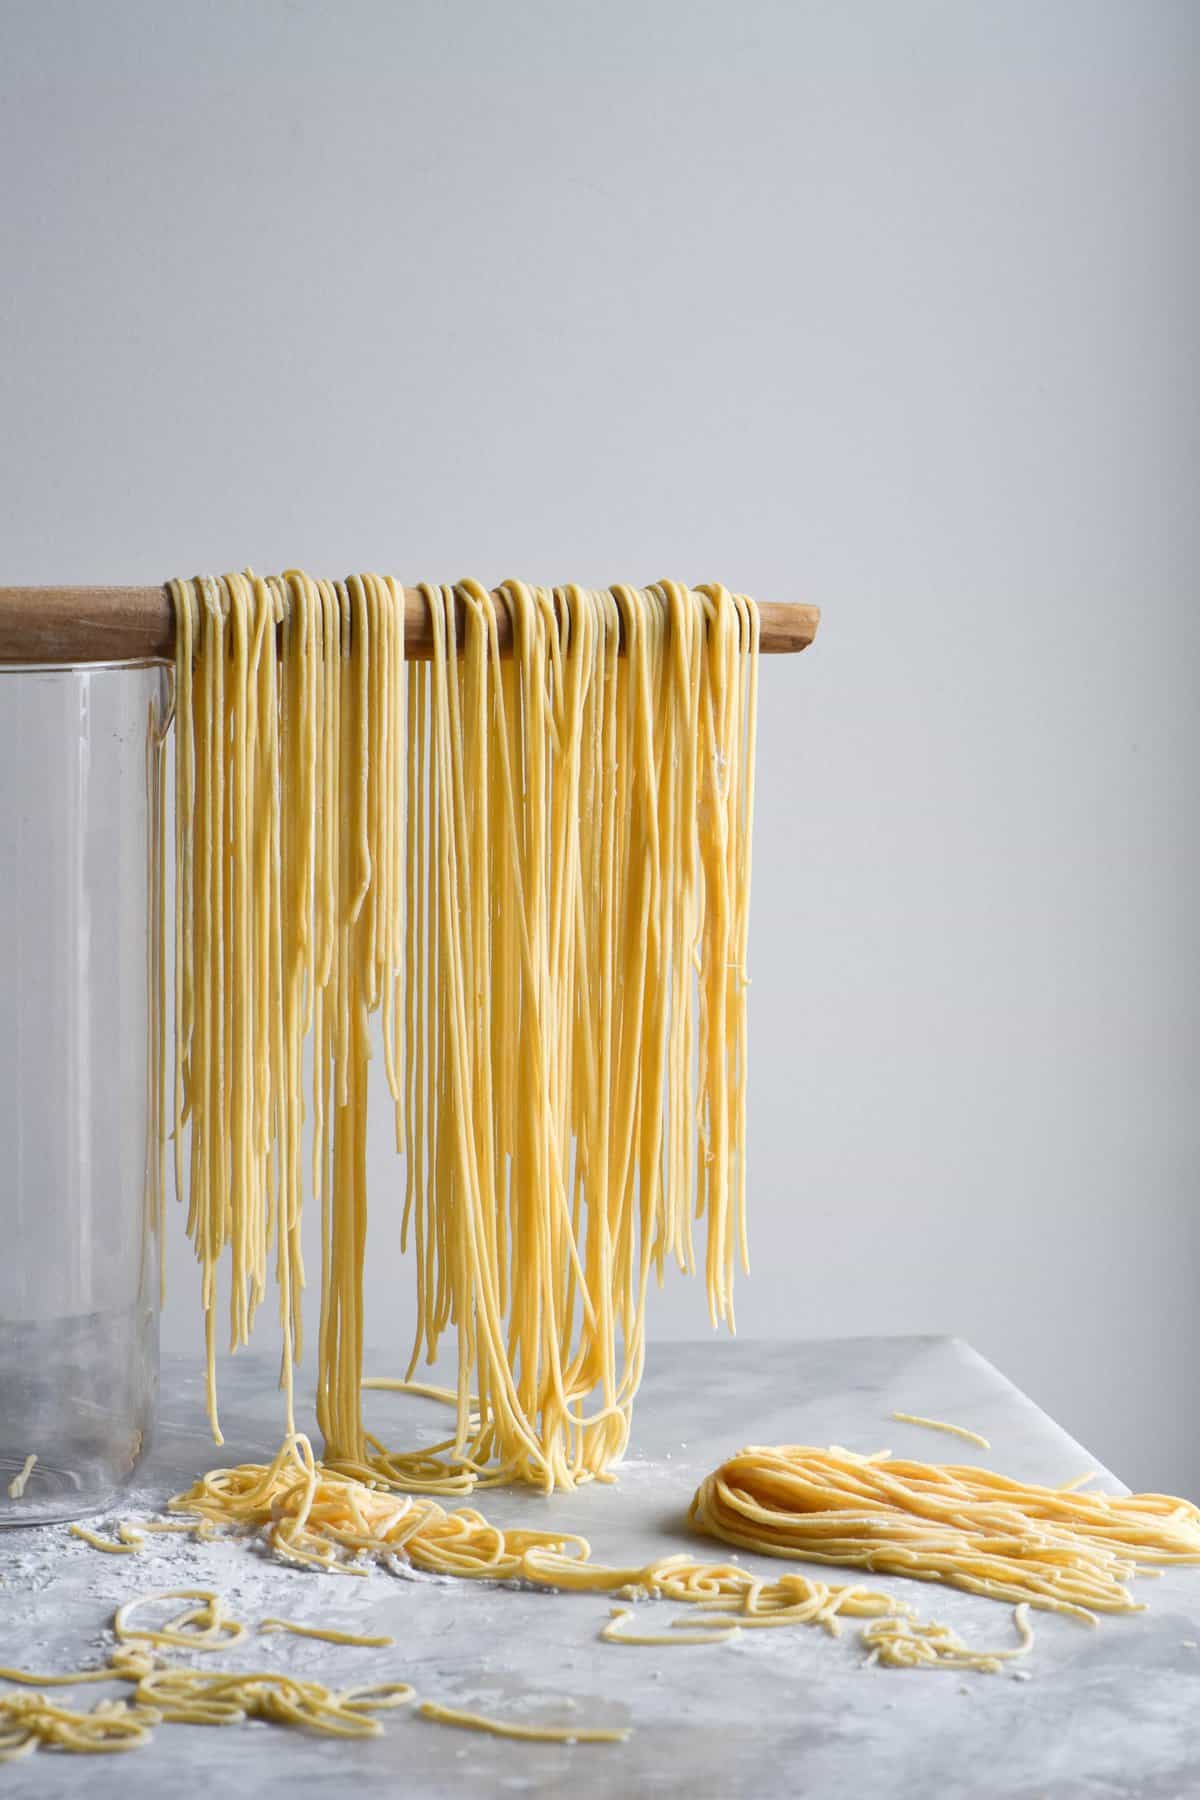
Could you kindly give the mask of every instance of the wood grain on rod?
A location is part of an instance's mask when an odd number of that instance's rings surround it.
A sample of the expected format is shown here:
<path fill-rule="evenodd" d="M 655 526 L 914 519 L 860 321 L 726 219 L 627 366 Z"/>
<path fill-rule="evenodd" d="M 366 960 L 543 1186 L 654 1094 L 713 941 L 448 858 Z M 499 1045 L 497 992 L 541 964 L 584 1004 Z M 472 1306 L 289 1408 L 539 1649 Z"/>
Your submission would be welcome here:
<path fill-rule="evenodd" d="M 0 587 L 0 664 L 70 664 L 173 659 L 175 638 L 173 605 L 164 587 Z M 819 620 L 819 608 L 798 604 L 760 603 L 761 648 L 764 653 L 800 652 L 813 641 Z M 405 630 L 407 655 L 417 658 L 430 655 L 429 611 L 421 593 L 415 588 L 405 588 Z M 497 629 L 501 649 L 511 648 L 511 627 L 504 599 L 497 594 Z"/>

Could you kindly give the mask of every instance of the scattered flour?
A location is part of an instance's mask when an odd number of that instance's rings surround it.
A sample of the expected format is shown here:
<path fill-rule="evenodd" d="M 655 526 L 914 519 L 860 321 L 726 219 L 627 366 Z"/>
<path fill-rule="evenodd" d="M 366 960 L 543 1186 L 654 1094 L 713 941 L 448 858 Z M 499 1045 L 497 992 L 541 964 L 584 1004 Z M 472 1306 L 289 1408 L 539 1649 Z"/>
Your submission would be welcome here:
<path fill-rule="evenodd" d="M 240 1535 L 199 1541 L 181 1533 L 146 1533 L 141 1546 L 129 1554 L 107 1554 L 72 1536 L 66 1523 L 9 1529 L 3 1533 L 0 1584 L 0 1662 L 48 1672 L 100 1662 L 113 1647 L 112 1613 L 131 1597 L 182 1588 L 210 1588 L 220 1592 L 230 1614 L 248 1627 L 249 1637 L 222 1658 L 222 1667 L 262 1661 L 263 1649 L 254 1627 L 265 1616 L 285 1616 L 301 1624 L 330 1625 L 353 1631 L 370 1629 L 372 1607 L 368 1595 L 397 1574 L 407 1579 L 439 1583 L 449 1578 L 424 1575 L 393 1556 L 387 1569 L 369 1565 L 365 1577 L 353 1581 L 288 1566 L 273 1557 L 260 1539 Z M 126 1495 L 120 1509 L 88 1519 L 88 1527 L 102 1537 L 116 1539 L 118 1526 L 163 1518 L 161 1491 L 135 1490 Z M 272 1636 L 271 1665 L 315 1669 L 328 1663 L 331 1646 L 320 1641 Z"/>

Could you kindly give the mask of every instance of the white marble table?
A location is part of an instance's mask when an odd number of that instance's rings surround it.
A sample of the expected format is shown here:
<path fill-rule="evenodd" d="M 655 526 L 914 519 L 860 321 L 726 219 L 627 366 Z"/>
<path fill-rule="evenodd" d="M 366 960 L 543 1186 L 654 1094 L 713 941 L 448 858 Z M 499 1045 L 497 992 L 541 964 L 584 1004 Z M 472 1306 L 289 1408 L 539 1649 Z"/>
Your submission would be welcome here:
<path fill-rule="evenodd" d="M 105 1557 L 49 1527 L 0 1533 L 0 1661 L 59 1669 L 97 1660 L 111 1608 L 129 1593 L 176 1585 L 220 1587 L 247 1621 L 271 1612 L 395 1636 L 395 1649 L 367 1651 L 270 1636 L 240 1656 L 241 1666 L 287 1667 L 339 1684 L 401 1676 L 424 1696 L 529 1722 L 631 1724 L 626 1745 L 526 1745 L 439 1727 L 408 1713 L 385 1714 L 386 1737 L 358 1744 L 261 1725 L 224 1729 L 164 1726 L 147 1749 L 104 1759 L 42 1754 L 0 1770 L 4 1796 L 296 1795 L 298 1782 L 336 1783 L 357 1796 L 479 1794 L 801 1795 L 837 1800 L 924 1795 L 1063 1800 L 1079 1796 L 1191 1797 L 1200 1794 L 1200 1568 L 1143 1584 L 1151 1610 L 1088 1630 L 1068 1620 L 1039 1617 L 1029 1679 L 866 1669 L 852 1629 L 838 1641 L 810 1628 L 744 1634 L 728 1645 L 655 1650 L 598 1643 L 608 1604 L 601 1598 L 402 1580 L 378 1570 L 363 1581 L 322 1577 L 269 1564 L 242 1545 L 191 1546 L 173 1538 L 145 1557 Z M 718 1341 L 653 1349 L 620 1485 L 542 1500 L 527 1494 L 486 1494 L 483 1507 L 498 1522 L 558 1523 L 588 1535 L 598 1558 L 628 1562 L 695 1545 L 681 1521 L 700 1476 L 744 1442 L 836 1442 L 942 1460 L 983 1461 L 1034 1481 L 1066 1480 L 1095 1461 L 967 1345 L 941 1337 L 759 1343 Z M 260 1459 L 279 1437 L 272 1368 L 260 1357 L 242 1357 L 223 1386 L 226 1451 L 216 1454 L 205 1437 L 199 1381 L 191 1362 L 166 1360 L 160 1437 L 134 1500 L 151 1504 L 218 1460 Z M 1010 1641 L 1007 1609 L 925 1584 L 879 1583 L 909 1594 L 977 1644 Z M 390 1442 L 426 1441 L 441 1419 L 422 1401 L 375 1394 L 369 1416 Z M 889 1419 L 893 1408 L 966 1421 L 993 1439 L 991 1454 Z M 677 1610 L 662 1606 L 643 1615 L 664 1624 Z"/>

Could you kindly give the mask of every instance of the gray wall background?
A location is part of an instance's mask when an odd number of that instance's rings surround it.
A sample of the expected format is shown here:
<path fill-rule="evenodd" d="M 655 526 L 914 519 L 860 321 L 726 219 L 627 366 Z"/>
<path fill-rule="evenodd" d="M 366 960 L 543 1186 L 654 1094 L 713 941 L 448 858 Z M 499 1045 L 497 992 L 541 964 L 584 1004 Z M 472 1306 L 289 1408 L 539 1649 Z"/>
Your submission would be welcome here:
<path fill-rule="evenodd" d="M 753 955 L 752 1278 L 740 1292 L 746 1334 L 963 1333 L 1134 1484 L 1200 1491 L 1197 1166 L 1198 868 L 1197 195 L 1200 7 L 1163 0 L 862 0 L 856 4 L 445 4 L 0 0 L 0 581 L 136 581 L 229 566 L 387 567 L 409 578 L 720 579 L 766 598 L 818 601 L 826 611 L 817 649 L 764 669 Z M 409 1277 L 376 1234 L 369 1296 L 376 1333 L 408 1344 Z M 194 1276 L 176 1219 L 166 1341 L 197 1342 Z M 678 1280 L 653 1303 L 659 1336 L 704 1332 L 702 1294 Z M 397 1181 L 382 1126 L 373 1152 L 376 1187 Z"/>

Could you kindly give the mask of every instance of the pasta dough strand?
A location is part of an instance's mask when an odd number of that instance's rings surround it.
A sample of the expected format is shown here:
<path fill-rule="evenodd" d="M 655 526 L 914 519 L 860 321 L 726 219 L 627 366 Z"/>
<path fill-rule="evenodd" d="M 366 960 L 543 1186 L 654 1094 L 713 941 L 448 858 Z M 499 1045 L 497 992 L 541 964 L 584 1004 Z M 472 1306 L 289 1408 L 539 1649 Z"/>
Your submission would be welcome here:
<path fill-rule="evenodd" d="M 1157 1495 L 1112 1496 L 1028 1485 L 976 1467 L 927 1464 L 806 1446 L 746 1448 L 705 1479 L 693 1498 L 689 1515 L 695 1529 L 748 1550 L 815 1563 L 827 1563 L 945 1583 L 976 1593 L 1095 1621 L 1095 1613 L 1141 1610 L 1126 1584 L 1153 1564 L 1200 1563 L 1200 1509 L 1183 1500 Z"/>
<path fill-rule="evenodd" d="M 646 1286 L 668 1256 L 693 1269 L 693 1218 L 704 1221 L 709 1314 L 732 1325 L 734 1262 L 745 1259 L 745 975 L 758 625 L 753 603 L 718 586 L 555 590 L 505 583 L 514 655 L 501 660 L 495 597 L 477 581 L 422 589 L 433 627 L 430 663 L 405 663 L 403 590 L 392 578 L 363 573 L 331 585 L 293 570 L 278 578 L 239 574 L 170 583 L 176 614 L 176 1036 L 172 1115 L 176 1176 L 201 1272 L 210 1418 L 217 1443 L 217 1270 L 228 1257 L 230 1347 L 247 1342 L 275 1260 L 287 1440 L 296 1432 L 292 1376 L 302 1337 L 301 1229 L 306 1187 L 322 1215 L 316 1411 L 328 1465 L 406 1487 L 463 1493 L 481 1481 L 518 1479 L 548 1490 L 603 1476 L 623 1450 L 644 1361 Z M 368 1077 L 377 1014 L 398 1145 L 406 1154 L 401 1242 L 414 1242 L 418 1315 L 414 1356 L 433 1362 L 448 1331 L 457 1341 L 457 1414 L 452 1440 L 419 1454 L 388 1451 L 365 1431 L 361 1401 Z M 312 1162 L 307 1182 L 301 1168 L 305 1043 L 311 1043 Z"/>

